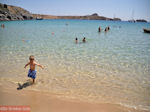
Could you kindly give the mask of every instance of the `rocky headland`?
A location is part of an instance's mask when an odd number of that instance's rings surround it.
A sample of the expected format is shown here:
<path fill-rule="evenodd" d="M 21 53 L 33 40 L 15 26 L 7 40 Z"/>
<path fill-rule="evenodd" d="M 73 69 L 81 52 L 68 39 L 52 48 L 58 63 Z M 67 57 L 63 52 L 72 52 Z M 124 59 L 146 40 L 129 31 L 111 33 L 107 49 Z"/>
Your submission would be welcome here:
<path fill-rule="evenodd" d="M 100 16 L 96 13 L 92 14 L 93 15 L 79 16 L 57 16 L 49 15 L 37 14 L 33 14 L 26 10 L 20 7 L 8 5 L 6 4 L 1 4 L 0 2 L 0 21 L 18 20 L 30 20 L 39 18 L 42 19 L 78 19 L 93 20 L 106 20 L 117 21 L 121 21 L 121 19 L 119 18 L 110 18 L 102 16 Z"/>
<path fill-rule="evenodd" d="M 0 3 L 0 21 L 16 20 L 29 20 L 34 19 L 33 15 L 28 11 L 22 8 L 14 6 L 3 4 Z"/>

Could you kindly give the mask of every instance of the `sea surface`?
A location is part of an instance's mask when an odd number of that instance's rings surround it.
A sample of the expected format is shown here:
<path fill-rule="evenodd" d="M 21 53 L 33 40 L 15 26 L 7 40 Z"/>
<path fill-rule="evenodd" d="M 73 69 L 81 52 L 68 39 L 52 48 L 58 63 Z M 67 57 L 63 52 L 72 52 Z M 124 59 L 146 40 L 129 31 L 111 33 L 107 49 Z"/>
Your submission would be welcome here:
<path fill-rule="evenodd" d="M 150 23 L 135 23 L 111 21 L 89 20 L 27 20 L 25 21 L 12 21 L 0 22 L 0 24 L 5 24 L 5 28 L 0 28 L 0 85 L 3 85 L 3 82 L 10 84 L 8 85 L 15 84 L 17 89 L 17 83 L 22 83 L 22 84 L 28 80 L 27 74 L 29 68 L 24 69 L 24 65 L 29 61 L 29 56 L 34 55 L 37 62 L 46 67 L 43 70 L 37 66 L 37 73 L 36 84 L 23 89 L 37 91 L 43 91 L 56 94 L 60 97 L 80 99 L 81 100 L 90 102 L 103 103 L 117 104 L 132 108 L 139 110 L 146 110 L 150 111 L 150 34 L 143 33 L 143 28 L 150 28 Z M 109 26 L 110 28 L 109 32 L 104 32 L 105 27 Z M 86 39 L 86 43 L 81 43 L 84 36 Z M 99 34 L 98 30 L 99 26 L 103 29 Z M 75 43 L 76 36 L 78 39 L 78 44 Z"/>

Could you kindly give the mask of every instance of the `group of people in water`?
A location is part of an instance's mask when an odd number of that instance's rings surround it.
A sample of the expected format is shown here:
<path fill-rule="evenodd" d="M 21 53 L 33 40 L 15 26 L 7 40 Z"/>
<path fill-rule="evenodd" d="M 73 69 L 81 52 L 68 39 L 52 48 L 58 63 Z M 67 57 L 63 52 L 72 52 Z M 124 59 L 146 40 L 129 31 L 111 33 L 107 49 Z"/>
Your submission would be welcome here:
<path fill-rule="evenodd" d="M 86 38 L 84 37 L 82 40 L 83 44 L 84 43 L 86 42 Z M 76 36 L 75 41 L 76 45 L 78 42 L 78 38 Z"/>
<path fill-rule="evenodd" d="M 110 29 L 109 25 L 108 27 L 106 27 L 104 31 L 106 32 L 110 30 Z M 84 42 L 85 44 L 86 40 L 85 36 L 82 40 L 83 44 Z M 78 38 L 76 36 L 75 41 L 76 45 L 78 42 Z M 98 29 L 98 32 L 101 32 L 102 30 L 100 26 Z"/>
<path fill-rule="evenodd" d="M 109 25 L 108 27 L 106 27 L 104 31 L 106 32 L 110 30 L 110 29 Z M 82 40 L 83 44 L 84 42 L 85 44 L 86 40 L 85 36 Z M 78 38 L 76 36 L 75 41 L 76 45 L 78 42 Z M 100 26 L 98 29 L 98 32 L 101 32 L 102 30 Z"/>
<path fill-rule="evenodd" d="M 104 31 L 106 32 L 110 30 L 110 29 L 109 25 L 108 27 L 106 27 Z M 100 26 L 98 29 L 98 32 L 101 32 L 102 30 Z"/>
<path fill-rule="evenodd" d="M 110 30 L 110 29 L 109 25 L 108 27 L 106 27 L 104 31 L 106 32 Z M 82 40 L 83 44 L 84 43 L 86 42 L 86 38 L 84 37 Z M 76 36 L 75 41 L 76 45 L 78 42 L 78 38 Z M 102 30 L 100 26 L 98 29 L 98 32 L 101 32 Z M 1 24 L 1 28 L 5 28 L 5 25 L 3 24 Z M 54 35 L 54 32 L 52 32 L 52 35 Z M 67 23 L 67 25 L 68 25 L 68 24 Z"/>

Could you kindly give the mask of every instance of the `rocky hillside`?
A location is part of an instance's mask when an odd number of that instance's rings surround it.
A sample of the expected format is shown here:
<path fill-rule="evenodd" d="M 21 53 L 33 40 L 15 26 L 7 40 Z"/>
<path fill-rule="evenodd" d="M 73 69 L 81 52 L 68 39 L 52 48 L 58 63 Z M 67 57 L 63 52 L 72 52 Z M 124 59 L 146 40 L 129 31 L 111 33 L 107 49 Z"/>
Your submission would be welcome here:
<path fill-rule="evenodd" d="M 33 14 L 33 17 L 36 18 L 50 19 L 79 19 L 92 20 L 108 20 L 117 21 L 121 21 L 121 19 L 119 18 L 113 18 L 115 19 L 104 17 L 105 16 L 100 16 L 96 13 L 95 13 L 91 15 L 81 16 L 59 16 L 47 15 Z"/>
<path fill-rule="evenodd" d="M 102 16 L 100 16 L 96 13 L 95 13 L 91 15 L 81 16 L 58 16 L 58 19 L 79 19 L 92 20 L 109 20 L 116 21 L 120 21 L 122 20 L 118 18 L 116 19 L 109 18 Z"/>
<path fill-rule="evenodd" d="M 5 4 L 1 4 L 0 2 L 0 20 L 28 20 L 33 19 L 33 18 L 32 14 L 28 11 L 22 8 L 14 6 L 7 5 Z"/>
<path fill-rule="evenodd" d="M 0 21 L 15 20 L 29 20 L 38 18 L 43 19 L 80 19 L 95 20 L 106 20 L 121 21 L 121 19 L 117 18 L 111 19 L 113 18 L 108 18 L 103 16 L 99 16 L 97 13 L 91 14 L 93 15 L 79 16 L 58 16 L 48 15 L 36 14 L 32 14 L 28 11 L 22 8 L 14 6 L 3 4 L 0 3 Z"/>
<path fill-rule="evenodd" d="M 33 18 L 37 18 L 48 19 L 58 19 L 58 16 L 49 15 L 37 14 L 32 14 L 33 16 Z"/>

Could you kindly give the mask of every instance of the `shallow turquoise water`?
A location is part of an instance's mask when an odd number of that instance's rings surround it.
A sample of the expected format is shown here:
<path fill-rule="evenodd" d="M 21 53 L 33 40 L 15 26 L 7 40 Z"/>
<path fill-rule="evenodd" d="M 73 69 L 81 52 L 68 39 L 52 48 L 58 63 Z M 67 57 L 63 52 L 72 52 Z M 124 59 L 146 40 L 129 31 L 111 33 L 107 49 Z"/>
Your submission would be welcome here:
<path fill-rule="evenodd" d="M 150 110 L 150 47 L 150 34 L 143 33 L 143 28 L 150 28 L 150 23 L 137 23 L 119 22 L 109 21 L 87 20 L 40 20 L 42 21 L 33 20 L 31 21 L 16 21 L 0 22 L 5 24 L 5 29 L 0 28 L 0 79 L 3 80 L 13 82 L 25 81 L 25 77 L 27 80 L 27 71 L 22 67 L 27 63 L 29 55 L 34 55 L 39 63 L 45 66 L 44 70 L 37 68 L 38 72 L 37 77 L 37 84 L 35 85 L 34 90 L 47 91 L 55 93 L 59 93 L 67 97 L 77 98 L 94 102 L 102 102 L 115 104 L 119 104 L 131 107 L 135 107 L 138 109 L 146 109 Z M 110 30 L 106 34 L 104 30 L 106 26 L 110 26 Z M 100 25 L 103 30 L 101 33 L 98 33 L 98 28 Z M 82 44 L 82 40 L 85 35 L 87 42 Z M 75 45 L 75 38 L 78 37 L 79 43 Z M 29 87 L 26 89 L 33 89 Z"/>

